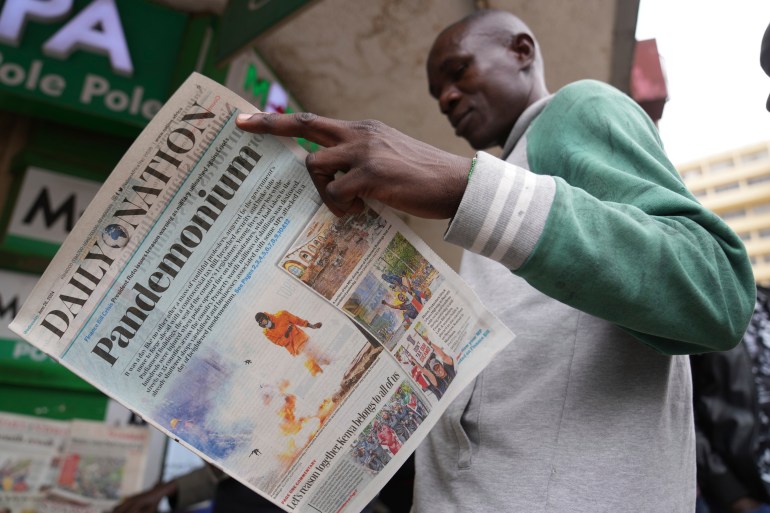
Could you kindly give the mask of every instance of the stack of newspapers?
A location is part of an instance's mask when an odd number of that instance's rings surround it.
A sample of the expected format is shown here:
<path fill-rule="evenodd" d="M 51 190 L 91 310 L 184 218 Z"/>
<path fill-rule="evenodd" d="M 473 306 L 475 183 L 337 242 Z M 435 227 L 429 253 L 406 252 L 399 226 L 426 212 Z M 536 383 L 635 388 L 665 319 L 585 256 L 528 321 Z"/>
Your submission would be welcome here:
<path fill-rule="evenodd" d="M 131 426 L 113 426 L 100 422 L 77 420 L 70 421 L 52 420 L 0 412 L 0 511 L 15 513 L 57 512 L 99 513 L 115 506 L 123 496 L 139 492 L 148 463 L 149 432 L 145 427 Z"/>

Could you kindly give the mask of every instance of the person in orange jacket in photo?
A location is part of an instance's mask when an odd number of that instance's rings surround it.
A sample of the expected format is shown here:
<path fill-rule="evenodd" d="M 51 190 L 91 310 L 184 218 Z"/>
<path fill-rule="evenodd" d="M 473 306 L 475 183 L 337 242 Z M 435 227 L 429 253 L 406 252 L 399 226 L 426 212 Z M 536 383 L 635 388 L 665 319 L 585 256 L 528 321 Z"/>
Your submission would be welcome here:
<path fill-rule="evenodd" d="M 284 348 L 293 356 L 305 355 L 306 359 L 305 365 L 313 376 L 323 371 L 321 366 L 331 364 L 331 357 L 317 344 L 312 342 L 309 336 L 302 328 L 318 329 L 322 327 L 322 322 L 312 323 L 284 310 L 272 314 L 265 312 L 258 312 L 255 316 L 255 320 L 263 330 L 265 337 L 273 343 Z"/>

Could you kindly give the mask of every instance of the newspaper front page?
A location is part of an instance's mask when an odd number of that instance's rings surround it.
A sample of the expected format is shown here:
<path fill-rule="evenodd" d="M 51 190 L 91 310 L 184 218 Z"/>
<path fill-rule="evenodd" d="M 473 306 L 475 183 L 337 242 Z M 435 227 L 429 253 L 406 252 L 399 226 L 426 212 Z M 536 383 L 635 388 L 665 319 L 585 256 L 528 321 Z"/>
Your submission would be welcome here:
<path fill-rule="evenodd" d="M 412 452 L 450 402 L 514 336 L 482 306 L 472 291 L 386 207 L 371 204 L 360 214 L 337 218 L 324 207 L 305 169 L 304 152 L 292 140 L 245 133 L 235 126 L 236 115 L 256 109 L 217 83 L 194 73 L 164 106 L 127 152 L 83 215 L 11 325 L 12 330 L 185 446 L 289 512 L 360 512 Z"/>

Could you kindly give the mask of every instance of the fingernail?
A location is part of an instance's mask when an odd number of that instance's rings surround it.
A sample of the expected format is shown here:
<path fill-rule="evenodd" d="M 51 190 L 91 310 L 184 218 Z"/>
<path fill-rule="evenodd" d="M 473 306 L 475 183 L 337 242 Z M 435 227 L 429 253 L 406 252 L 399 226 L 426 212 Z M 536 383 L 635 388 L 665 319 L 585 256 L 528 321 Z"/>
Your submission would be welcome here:
<path fill-rule="evenodd" d="M 244 121 L 248 121 L 252 116 L 252 114 L 246 114 L 242 113 L 237 116 L 237 121 L 244 122 Z"/>

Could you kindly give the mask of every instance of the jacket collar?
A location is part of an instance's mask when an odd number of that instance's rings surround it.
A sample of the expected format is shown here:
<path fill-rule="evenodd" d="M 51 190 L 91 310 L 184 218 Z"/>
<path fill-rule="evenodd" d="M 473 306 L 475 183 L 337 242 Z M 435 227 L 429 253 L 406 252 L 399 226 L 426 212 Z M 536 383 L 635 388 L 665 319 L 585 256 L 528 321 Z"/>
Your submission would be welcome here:
<path fill-rule="evenodd" d="M 507 159 L 522 136 L 531 123 L 541 112 L 553 97 L 553 93 L 537 101 L 525 109 L 514 125 L 503 147 L 502 153 L 500 158 L 504 160 Z"/>

